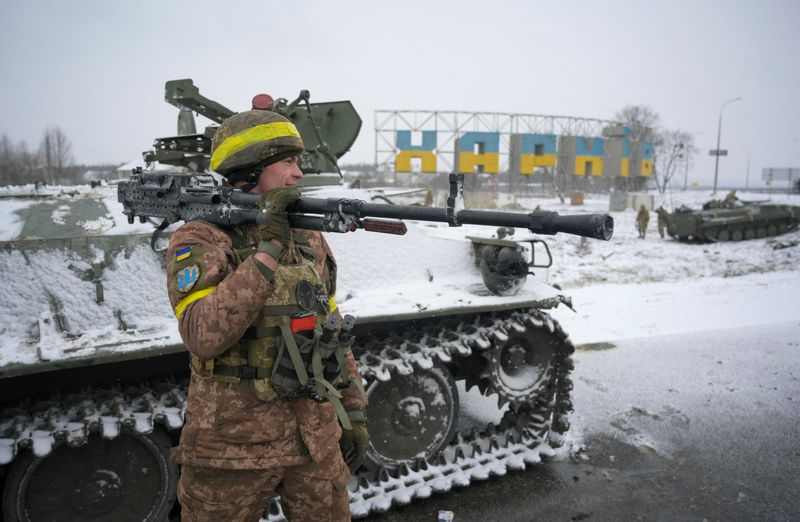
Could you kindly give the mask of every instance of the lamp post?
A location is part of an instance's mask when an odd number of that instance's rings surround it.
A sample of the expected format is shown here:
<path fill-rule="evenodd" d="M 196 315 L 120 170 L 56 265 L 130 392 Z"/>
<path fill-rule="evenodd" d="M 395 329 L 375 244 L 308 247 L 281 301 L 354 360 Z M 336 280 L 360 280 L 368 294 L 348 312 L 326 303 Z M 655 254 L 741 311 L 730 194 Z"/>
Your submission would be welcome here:
<path fill-rule="evenodd" d="M 684 184 L 683 191 L 687 191 L 688 179 L 688 178 L 689 156 L 688 151 L 685 151 L 685 165 L 684 180 Z"/>
<path fill-rule="evenodd" d="M 727 101 L 723 103 L 720 109 L 718 125 L 717 148 L 716 146 L 715 154 L 716 158 L 715 163 L 715 170 L 714 183 L 713 194 L 716 195 L 717 190 L 718 172 L 718 168 L 720 152 L 721 127 L 723 110 L 725 106 L 736 101 L 741 101 L 742 97 L 738 97 Z"/>
<path fill-rule="evenodd" d="M 745 191 L 749 190 L 749 184 L 750 164 L 750 155 L 748 151 L 747 155 L 746 176 L 746 180 Z"/>

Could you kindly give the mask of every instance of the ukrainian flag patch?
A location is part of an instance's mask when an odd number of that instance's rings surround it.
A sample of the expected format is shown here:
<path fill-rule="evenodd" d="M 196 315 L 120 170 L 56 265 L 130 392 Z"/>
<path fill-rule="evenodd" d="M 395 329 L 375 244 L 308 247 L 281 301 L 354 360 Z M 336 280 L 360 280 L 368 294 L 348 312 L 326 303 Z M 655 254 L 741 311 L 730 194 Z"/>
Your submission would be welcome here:
<path fill-rule="evenodd" d="M 179 262 L 190 257 L 192 248 L 189 246 L 177 251 L 175 255 L 175 262 Z"/>

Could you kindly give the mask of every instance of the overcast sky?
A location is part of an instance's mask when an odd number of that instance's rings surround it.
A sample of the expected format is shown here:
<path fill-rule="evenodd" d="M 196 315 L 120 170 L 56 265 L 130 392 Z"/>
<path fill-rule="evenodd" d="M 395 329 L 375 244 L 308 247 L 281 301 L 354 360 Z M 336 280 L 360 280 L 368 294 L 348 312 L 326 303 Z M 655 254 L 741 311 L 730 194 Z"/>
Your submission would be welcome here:
<path fill-rule="evenodd" d="M 37 147 L 44 127 L 60 126 L 72 141 L 75 158 L 80 163 L 137 161 L 156 137 L 175 133 L 177 110 L 162 100 L 165 80 L 191 77 L 202 93 L 234 110 L 248 110 L 252 96 L 260 91 L 291 99 L 303 88 L 311 90 L 313 100 L 351 99 L 366 124 L 345 163 L 374 160 L 374 109 L 456 110 L 548 114 L 609 119 L 625 104 L 650 104 L 661 116 L 665 126 L 695 133 L 700 152 L 688 178 L 707 182 L 713 178 L 714 163 L 707 150 L 715 147 L 720 106 L 728 99 L 743 97 L 723 110 L 722 147 L 731 153 L 720 161 L 720 184 L 744 183 L 748 156 L 751 161 L 751 186 L 763 167 L 800 167 L 800 0 L 546 1 L 308 1 L 140 1 L 75 0 L 69 1 L 3 0 L 0 21 L 0 98 L 2 105 L 0 133 Z"/>

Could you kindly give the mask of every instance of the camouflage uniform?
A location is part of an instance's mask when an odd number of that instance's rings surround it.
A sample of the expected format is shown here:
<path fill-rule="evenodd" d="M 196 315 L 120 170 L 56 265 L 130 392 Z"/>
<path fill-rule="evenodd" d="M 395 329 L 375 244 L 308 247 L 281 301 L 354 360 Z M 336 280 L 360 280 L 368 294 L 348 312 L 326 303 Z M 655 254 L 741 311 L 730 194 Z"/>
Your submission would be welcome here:
<path fill-rule="evenodd" d="M 637 214 L 636 221 L 636 226 L 639 234 L 639 238 L 645 239 L 646 230 L 649 222 L 649 212 L 646 207 L 642 204 Z"/>
<path fill-rule="evenodd" d="M 184 520 L 211 521 L 258 520 L 274 491 L 282 494 L 284 509 L 292 520 L 350 520 L 346 487 L 350 474 L 338 446 L 341 429 L 331 402 L 320 403 L 306 397 L 260 400 L 242 383 L 219 382 L 204 377 L 196 365 L 212 360 L 236 345 L 261 311 L 263 304 L 273 293 L 282 291 L 280 278 L 271 283 L 263 274 L 252 255 L 236 266 L 233 240 L 222 229 L 203 222 L 188 222 L 172 235 L 167 253 L 168 290 L 170 301 L 178 316 L 180 335 L 194 359 L 186 406 L 186 416 L 179 446 L 172 450 L 171 458 L 183 466 L 178 496 L 183 508 Z M 314 265 L 326 284 L 329 296 L 335 293 L 336 265 L 327 243 L 319 232 L 292 230 L 294 241 L 307 244 L 314 253 Z M 363 410 L 366 402 L 360 389 L 353 384 L 341 392 L 345 410 Z M 237 230 L 254 247 L 259 241 L 258 226 L 252 225 Z M 346 358 L 350 376 L 360 380 L 352 353 L 348 350 Z M 193 278 L 186 280 L 188 267 Z"/>
<path fill-rule="evenodd" d="M 725 197 L 721 205 L 722 208 L 731 209 L 736 207 L 739 200 L 736 194 L 736 190 L 731 190 Z"/>
<path fill-rule="evenodd" d="M 656 211 L 657 215 L 657 222 L 658 232 L 661 238 L 665 238 L 665 232 L 667 225 L 667 219 L 668 213 L 663 207 L 659 207 Z"/>

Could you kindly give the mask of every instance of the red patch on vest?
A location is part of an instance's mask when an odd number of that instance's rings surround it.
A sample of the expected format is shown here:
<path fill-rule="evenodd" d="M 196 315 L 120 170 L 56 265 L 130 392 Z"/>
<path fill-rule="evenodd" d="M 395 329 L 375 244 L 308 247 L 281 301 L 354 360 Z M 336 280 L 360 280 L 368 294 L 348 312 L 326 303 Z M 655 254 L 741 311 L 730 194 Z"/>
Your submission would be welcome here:
<path fill-rule="evenodd" d="M 297 333 L 302 331 L 313 330 L 316 325 L 316 314 L 309 315 L 297 318 L 291 318 L 290 326 L 293 333 Z"/>

